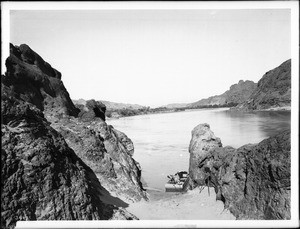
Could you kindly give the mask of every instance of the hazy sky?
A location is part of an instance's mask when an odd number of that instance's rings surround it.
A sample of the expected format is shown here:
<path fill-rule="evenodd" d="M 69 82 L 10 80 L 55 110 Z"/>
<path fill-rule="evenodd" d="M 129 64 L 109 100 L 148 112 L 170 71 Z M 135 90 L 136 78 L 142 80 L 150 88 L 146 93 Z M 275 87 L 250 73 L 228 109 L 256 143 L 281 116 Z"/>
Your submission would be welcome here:
<path fill-rule="evenodd" d="M 263 10 L 135 10 L 37 11 L 29 11 L 19 10 L 10 12 L 10 40 L 14 45 L 27 44 L 45 60 L 62 73 L 62 79 L 72 99 L 86 99 L 107 100 L 116 102 L 133 103 L 154 107 L 171 103 L 194 102 L 206 97 L 223 93 L 233 84 L 237 83 L 240 79 L 258 81 L 266 71 L 273 69 L 291 57 L 290 9 L 265 9 Z"/>

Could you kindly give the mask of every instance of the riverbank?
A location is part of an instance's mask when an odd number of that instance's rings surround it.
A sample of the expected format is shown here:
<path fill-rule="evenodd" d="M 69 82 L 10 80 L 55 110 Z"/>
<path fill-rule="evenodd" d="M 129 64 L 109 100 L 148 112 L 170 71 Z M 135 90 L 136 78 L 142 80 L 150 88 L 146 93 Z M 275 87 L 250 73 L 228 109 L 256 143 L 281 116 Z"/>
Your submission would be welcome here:
<path fill-rule="evenodd" d="M 245 113 L 249 112 L 253 112 L 268 111 L 291 111 L 291 106 L 284 106 L 280 107 L 276 106 L 278 107 L 272 107 L 264 109 L 260 109 L 254 110 L 246 108 L 236 107 L 231 108 L 228 110 L 235 112 L 245 112 Z"/>
<path fill-rule="evenodd" d="M 259 111 L 291 111 L 291 106 L 285 106 L 283 107 L 273 107 L 266 109 L 262 109 Z"/>
<path fill-rule="evenodd" d="M 195 109 L 188 108 L 180 110 L 174 110 L 174 109 L 163 111 L 153 112 L 143 113 L 133 114 L 135 115 L 123 116 L 122 115 L 116 116 L 106 117 L 106 120 L 115 120 L 120 118 L 138 116 L 144 115 L 159 114 L 173 113 L 184 112 L 194 111 L 203 110 L 217 110 L 221 108 L 228 109 L 229 111 L 236 112 L 251 112 L 270 111 L 291 111 L 291 106 L 285 106 L 283 107 L 272 107 L 267 109 L 251 110 L 246 110 L 238 109 L 235 107 L 228 107 L 210 108 L 193 108 Z"/>
<path fill-rule="evenodd" d="M 112 116 L 110 117 L 106 116 L 106 119 L 107 121 L 112 120 L 116 120 L 122 118 L 138 116 L 148 115 L 163 114 L 175 113 L 186 112 L 194 111 L 205 110 L 217 110 L 222 109 L 226 110 L 227 108 L 229 111 L 230 107 L 221 107 L 219 108 L 195 108 L 191 109 L 189 108 L 182 110 L 176 110 L 172 109 L 164 111 L 153 112 L 143 113 L 136 114 L 128 116 Z"/>
<path fill-rule="evenodd" d="M 128 205 L 130 206 L 125 209 L 138 217 L 141 220 L 211 220 L 234 220 L 236 219 L 229 211 L 224 209 L 224 204 L 220 201 L 216 201 L 216 195 L 213 188 L 208 189 L 207 187 L 201 191 L 197 188 L 189 191 L 185 193 L 166 193 L 162 191 L 148 190 L 149 196 L 149 201 L 142 201 Z"/>

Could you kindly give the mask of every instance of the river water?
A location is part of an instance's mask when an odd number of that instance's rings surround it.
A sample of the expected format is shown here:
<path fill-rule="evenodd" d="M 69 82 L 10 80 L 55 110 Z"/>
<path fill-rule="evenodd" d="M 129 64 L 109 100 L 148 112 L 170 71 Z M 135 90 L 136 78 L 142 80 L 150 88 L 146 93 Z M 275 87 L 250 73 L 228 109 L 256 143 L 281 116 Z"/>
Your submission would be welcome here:
<path fill-rule="evenodd" d="M 142 175 L 144 186 L 146 187 L 164 190 L 164 185 L 167 180 L 167 175 L 176 173 L 178 171 L 184 170 L 188 171 L 189 161 L 189 154 L 188 149 L 191 138 L 191 132 L 194 127 L 202 123 L 208 123 L 215 135 L 221 139 L 223 146 L 229 145 L 236 148 L 249 143 L 257 143 L 264 139 L 282 131 L 290 128 L 290 111 L 264 111 L 252 113 L 245 113 L 229 111 L 227 107 L 218 109 L 205 109 L 171 113 L 153 114 L 136 116 L 107 120 L 107 123 L 126 134 L 134 142 L 134 159 L 139 162 L 142 168 Z"/>

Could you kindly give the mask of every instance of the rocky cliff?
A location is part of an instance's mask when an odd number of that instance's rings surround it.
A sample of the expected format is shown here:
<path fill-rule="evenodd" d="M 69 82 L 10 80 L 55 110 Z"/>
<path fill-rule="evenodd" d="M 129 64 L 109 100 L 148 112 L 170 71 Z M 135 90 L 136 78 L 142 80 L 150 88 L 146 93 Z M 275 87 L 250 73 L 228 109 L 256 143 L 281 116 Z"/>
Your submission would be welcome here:
<path fill-rule="evenodd" d="M 10 45 L 10 56 L 7 58 L 6 63 L 7 70 L 5 76 L 2 77 L 2 83 L 11 89 L 21 99 L 32 104 L 49 115 L 54 115 L 58 116 L 65 115 L 77 116 L 79 111 L 72 102 L 67 91 L 64 86 L 61 80 L 61 73 L 53 68 L 28 46 L 24 44 L 17 46 Z"/>
<path fill-rule="evenodd" d="M 205 185 L 205 186 L 214 187 L 218 199 L 223 201 L 225 205 L 238 219 L 264 219 L 268 220 L 281 219 L 290 219 L 290 201 L 291 197 L 290 188 L 290 166 L 291 162 L 290 155 L 290 131 L 284 131 L 276 136 L 264 140 L 258 144 L 248 145 L 243 146 L 237 149 L 230 147 L 222 147 L 219 139 L 215 137 L 208 124 L 202 124 L 194 128 L 190 145 L 190 166 L 189 171 L 191 179 L 190 182 L 192 188 Z"/>
<path fill-rule="evenodd" d="M 131 140 L 124 134 L 107 125 L 104 120 L 105 106 L 94 101 L 89 101 L 82 111 L 74 106 L 61 80 L 61 74 L 46 62 L 26 45 L 15 46 L 10 45 L 10 57 L 6 60 L 7 72 L 1 78 L 2 96 L 1 100 L 2 126 L 1 185 L 1 228 L 13 228 L 17 220 L 60 220 L 127 219 L 137 219 L 121 207 L 129 206 L 124 200 L 135 201 L 148 198 L 140 183 L 141 169 L 136 161 L 132 157 L 134 149 Z"/>
<path fill-rule="evenodd" d="M 279 66 L 267 72 L 263 76 L 259 81 L 257 87 L 253 92 L 249 98 L 244 102 L 239 104 L 235 109 L 242 110 L 260 110 L 272 108 L 285 107 L 291 107 L 291 58 L 283 63 Z"/>
<path fill-rule="evenodd" d="M 127 202 L 134 202 L 143 199 L 147 199 L 147 195 L 141 184 L 141 169 L 138 162 L 133 159 L 134 147 L 132 141 L 123 133 L 108 125 L 102 120 L 100 118 L 92 121 L 84 122 L 74 118 L 68 119 L 54 120 L 51 125 L 55 129 L 62 134 L 68 144 L 83 161 L 94 171 L 102 186 L 106 188 L 111 194 Z"/>
<path fill-rule="evenodd" d="M 53 129 L 45 118 L 40 110 L 31 104 L 21 100 L 16 99 L 16 95 L 9 88 L 2 84 L 2 103 L 1 107 L 2 117 L 2 125 L 1 129 L 2 135 L 1 168 L 1 228 L 13 228 L 18 220 L 99 220 L 115 218 L 117 214 L 120 219 L 134 219 L 135 217 L 129 213 L 111 204 L 105 204 L 102 199 L 103 195 L 102 193 L 106 191 L 101 185 L 94 173 L 74 152 L 66 143 L 63 137 Z"/>
<path fill-rule="evenodd" d="M 241 80 L 236 84 L 232 85 L 229 90 L 220 95 L 212 96 L 208 98 L 204 99 L 202 99 L 194 103 L 188 104 L 187 107 L 199 107 L 204 106 L 219 105 L 227 105 L 225 104 L 231 105 L 238 104 L 243 102 L 247 100 L 255 89 L 256 89 L 257 85 L 252 81 L 247 80 L 245 81 Z"/>

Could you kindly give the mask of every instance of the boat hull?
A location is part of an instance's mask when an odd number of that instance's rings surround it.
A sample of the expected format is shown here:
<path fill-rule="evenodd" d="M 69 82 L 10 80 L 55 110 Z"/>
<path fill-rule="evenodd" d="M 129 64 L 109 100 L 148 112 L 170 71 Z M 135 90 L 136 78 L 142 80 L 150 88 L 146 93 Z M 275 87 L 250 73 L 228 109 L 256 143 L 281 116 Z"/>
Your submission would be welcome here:
<path fill-rule="evenodd" d="M 188 183 L 188 179 L 187 178 L 184 182 L 178 183 L 172 184 L 174 183 L 166 183 L 165 186 L 165 192 L 186 192 Z"/>

